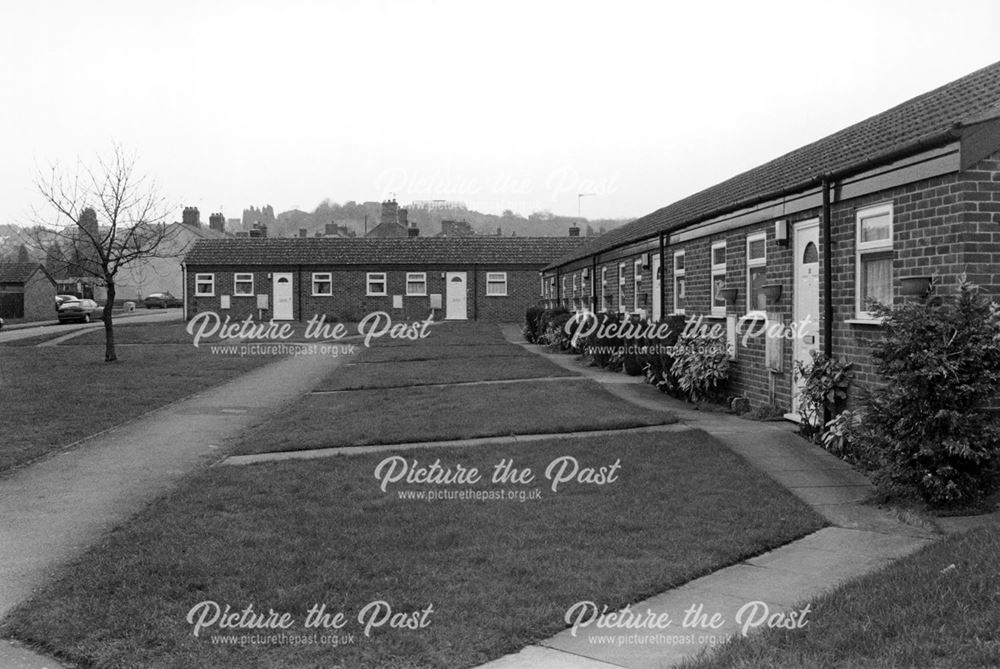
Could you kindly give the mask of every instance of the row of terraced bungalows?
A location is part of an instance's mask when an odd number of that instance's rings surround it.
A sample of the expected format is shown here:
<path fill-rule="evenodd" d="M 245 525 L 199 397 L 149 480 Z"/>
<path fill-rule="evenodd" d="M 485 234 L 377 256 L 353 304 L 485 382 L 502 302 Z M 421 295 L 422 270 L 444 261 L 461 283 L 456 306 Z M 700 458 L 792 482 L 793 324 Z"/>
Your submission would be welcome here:
<path fill-rule="evenodd" d="M 937 294 L 953 293 L 962 273 L 993 295 L 1000 293 L 1000 66 L 999 62 L 653 212 L 565 254 L 542 271 L 541 298 L 543 305 L 634 314 L 655 320 L 677 313 L 725 328 L 733 357 L 731 391 L 758 405 L 779 406 L 796 420 L 799 381 L 793 372 L 795 361 L 809 361 L 811 350 L 854 362 L 854 402 L 862 389 L 878 382 L 871 355 L 871 342 L 880 335 L 880 323 L 870 311 L 870 300 L 891 304 L 925 295 L 931 277 Z"/>
<path fill-rule="evenodd" d="M 239 321 L 245 318 L 306 321 L 316 316 L 325 316 L 328 321 L 356 322 L 371 312 L 382 311 L 396 319 L 422 320 L 431 315 L 436 319 L 520 322 L 526 306 L 537 299 L 539 271 L 545 266 L 583 243 L 584 237 L 522 237 L 472 236 L 468 237 L 336 238 L 254 238 L 198 239 L 183 259 L 184 308 L 187 318 L 208 310 Z"/>

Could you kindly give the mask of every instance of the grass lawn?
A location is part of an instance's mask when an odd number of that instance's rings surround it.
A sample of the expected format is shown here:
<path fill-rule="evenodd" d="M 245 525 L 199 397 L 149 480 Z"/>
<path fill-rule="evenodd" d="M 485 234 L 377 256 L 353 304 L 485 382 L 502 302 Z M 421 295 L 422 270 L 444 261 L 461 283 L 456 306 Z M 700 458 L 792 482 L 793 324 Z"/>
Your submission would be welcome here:
<path fill-rule="evenodd" d="M 452 490 L 541 489 L 541 500 L 412 500 L 398 494 L 435 488 L 413 484 L 381 490 L 372 473 L 385 454 L 211 469 L 196 476 L 107 537 L 7 619 L 0 633 L 42 646 L 47 651 L 92 667 L 258 667 L 469 667 L 516 650 L 561 630 L 566 609 L 580 599 L 617 607 L 644 598 L 818 529 L 823 522 L 805 505 L 702 432 L 635 435 L 619 441 L 591 438 L 465 449 L 433 449 L 405 454 L 425 465 L 439 458 L 444 467 L 476 467 L 485 474 L 479 484 L 440 486 Z M 314 634 L 302 626 L 308 608 L 325 603 L 329 612 L 344 611 L 355 642 L 344 645 L 219 645 L 212 635 L 242 635 L 251 631 L 208 628 L 197 639 L 185 619 L 192 607 L 206 599 L 241 610 L 289 612 L 294 622 L 288 634 Z M 566 484 L 553 494 L 542 475 L 550 461 L 570 453 L 584 466 L 621 465 L 617 481 L 603 485 Z M 356 617 L 367 603 L 384 599 L 398 612 L 434 607 L 423 630 L 378 628 L 368 639 Z M 505 457 L 537 473 L 538 481 L 523 485 L 488 483 L 493 467 Z"/>
<path fill-rule="evenodd" d="M 989 527 L 946 539 L 879 571 L 842 587 L 814 601 L 807 627 L 791 631 L 771 630 L 723 645 L 715 656 L 685 666 L 702 669 L 773 667 L 797 669 L 802 667 L 887 669 L 898 667 L 997 667 L 1000 662 L 1000 636 L 997 623 L 1000 618 L 1000 527 Z"/>
<path fill-rule="evenodd" d="M 119 350 L 120 361 L 110 364 L 103 362 L 103 345 L 89 345 L 42 347 L 0 346 L 0 429 L 0 471 L 27 463 L 80 439 L 118 424 L 190 394 L 220 383 L 274 360 L 265 356 L 242 357 L 226 355 L 213 355 L 206 349 L 197 349 L 188 345 L 128 347 Z"/>
<path fill-rule="evenodd" d="M 670 423 L 676 420 L 670 413 L 638 408 L 609 394 L 592 380 L 569 378 L 565 381 L 450 387 L 421 387 L 367 390 L 309 395 L 270 421 L 253 429 L 252 437 L 241 444 L 241 452 L 250 453 L 375 444 L 533 433 L 554 433 L 581 430 L 607 429 Z"/>
<path fill-rule="evenodd" d="M 387 363 L 432 360 L 445 362 L 458 358 L 509 357 L 542 362 L 542 358 L 529 352 L 518 346 L 506 343 L 476 344 L 457 344 L 437 343 L 426 340 L 418 343 L 412 342 L 407 345 L 381 345 L 361 350 L 360 361 L 368 363 Z"/>
<path fill-rule="evenodd" d="M 192 345 L 192 337 L 186 333 L 186 323 L 182 321 L 170 322 L 128 324 L 119 320 L 114 327 L 114 332 L 116 344 L 181 344 Z M 68 340 L 61 345 L 103 345 L 105 338 L 103 326 Z"/>
<path fill-rule="evenodd" d="M 363 363 L 351 363 L 339 368 L 322 383 L 318 389 L 333 390 L 401 387 L 429 384 L 544 377 L 568 377 L 577 375 L 540 357 L 491 356 L 449 359 L 445 362 L 438 360 L 423 360 L 386 364 L 367 365 Z"/>

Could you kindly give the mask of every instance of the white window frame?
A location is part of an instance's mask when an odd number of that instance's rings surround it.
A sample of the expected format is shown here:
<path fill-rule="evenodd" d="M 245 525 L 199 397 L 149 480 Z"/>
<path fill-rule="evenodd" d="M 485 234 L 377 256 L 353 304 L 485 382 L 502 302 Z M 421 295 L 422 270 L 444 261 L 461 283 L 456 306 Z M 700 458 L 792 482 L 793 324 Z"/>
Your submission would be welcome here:
<path fill-rule="evenodd" d="M 859 320 L 874 321 L 878 320 L 874 313 L 864 310 L 862 278 L 862 261 L 865 256 L 872 254 L 892 254 L 893 250 L 894 230 L 894 217 L 893 204 L 889 202 L 876 205 L 857 210 L 856 214 L 855 243 L 855 294 L 856 318 Z M 888 239 L 865 242 L 861 241 L 861 233 L 862 223 L 865 219 L 888 214 L 889 220 Z M 890 295 L 892 295 L 894 276 L 890 273 Z"/>
<path fill-rule="evenodd" d="M 332 273 L 328 272 L 324 273 L 318 273 L 314 272 L 311 276 L 311 284 L 312 296 L 333 296 Z M 317 289 L 317 282 L 324 282 L 328 283 L 330 287 L 328 292 L 322 292 Z"/>
<path fill-rule="evenodd" d="M 406 277 L 405 292 L 406 296 L 427 296 L 427 275 L 423 272 L 407 272 Z M 422 283 L 424 288 L 420 291 L 411 291 L 411 283 Z"/>
<path fill-rule="evenodd" d="M 640 312 L 640 288 L 642 280 L 642 266 L 643 262 L 642 258 L 638 258 L 634 261 L 633 272 L 633 286 L 634 290 L 633 299 L 633 312 Z"/>
<path fill-rule="evenodd" d="M 711 312 L 713 316 L 725 317 L 726 313 L 726 305 L 716 305 L 717 296 L 715 292 L 716 290 L 716 278 L 720 276 L 725 277 L 726 273 L 726 259 L 725 255 L 726 247 L 726 240 L 711 243 L 710 252 L 711 276 L 710 292 L 711 308 Z M 716 251 L 721 249 L 723 253 L 723 258 L 721 263 L 715 262 Z"/>
<path fill-rule="evenodd" d="M 685 308 L 679 305 L 680 303 L 678 285 L 678 279 L 684 279 L 685 291 L 684 299 L 687 300 L 686 263 L 686 257 L 685 250 L 674 251 L 673 258 L 673 281 L 672 285 L 673 305 L 673 313 L 679 315 L 685 315 Z M 684 266 L 679 268 L 678 265 L 678 258 L 685 258 Z"/>
<path fill-rule="evenodd" d="M 195 291 L 194 295 L 197 297 L 211 297 L 215 296 L 215 273 L 195 273 Z M 208 291 L 202 291 L 200 284 L 204 283 L 209 283 L 210 287 Z"/>
<path fill-rule="evenodd" d="M 233 278 L 233 297 L 250 297 L 254 296 L 254 277 L 253 273 L 234 273 Z M 240 290 L 240 286 L 244 286 L 249 283 L 249 291 Z"/>
<path fill-rule="evenodd" d="M 624 300 L 625 299 L 626 271 L 626 263 L 623 262 L 619 264 L 619 280 L 618 303 L 619 313 L 627 313 L 626 306 Z"/>
<path fill-rule="evenodd" d="M 766 313 L 762 310 L 752 308 L 755 300 L 755 296 L 751 294 L 751 270 L 757 268 L 764 267 L 766 273 L 767 259 L 767 236 L 766 231 L 746 236 L 746 312 L 747 316 L 756 317 L 764 317 Z M 764 240 L 764 255 L 760 258 L 751 259 L 750 255 L 750 251 L 752 243 L 760 240 Z"/>
<path fill-rule="evenodd" d="M 487 272 L 486 277 L 486 297 L 504 297 L 508 296 L 508 277 L 507 272 Z M 502 292 L 490 292 L 491 285 L 497 285 L 502 283 Z"/>
<path fill-rule="evenodd" d="M 607 267 L 601 267 L 601 311 L 607 311 Z"/>
<path fill-rule="evenodd" d="M 383 272 L 368 272 L 366 275 L 366 296 L 388 296 L 387 273 Z M 372 283 L 381 283 L 382 287 L 382 292 L 377 292 L 372 290 Z"/>
<path fill-rule="evenodd" d="M 564 274 L 561 278 L 560 305 L 564 307 L 568 305 L 568 301 L 566 283 L 566 277 Z"/>

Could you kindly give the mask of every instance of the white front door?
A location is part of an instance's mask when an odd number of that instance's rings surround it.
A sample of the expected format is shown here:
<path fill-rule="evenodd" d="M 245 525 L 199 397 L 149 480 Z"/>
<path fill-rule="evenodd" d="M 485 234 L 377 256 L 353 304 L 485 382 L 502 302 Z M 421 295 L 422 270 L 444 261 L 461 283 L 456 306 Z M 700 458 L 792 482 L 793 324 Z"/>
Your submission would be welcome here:
<path fill-rule="evenodd" d="M 807 364 L 811 362 L 811 352 L 819 349 L 820 300 L 819 253 L 819 230 L 818 219 L 798 223 L 794 228 L 793 307 L 793 318 L 797 335 L 793 341 L 793 360 Z M 792 414 L 797 415 L 799 410 L 799 396 L 803 383 L 802 379 L 796 378 L 792 390 Z"/>
<path fill-rule="evenodd" d="M 276 320 L 292 320 L 294 311 L 293 308 L 293 273 L 273 273 L 273 318 Z"/>
<path fill-rule="evenodd" d="M 651 319 L 659 322 L 662 318 L 662 312 L 661 295 L 662 297 L 661 283 L 662 279 L 660 275 L 661 261 L 658 251 L 653 257 L 651 263 L 652 285 L 652 310 Z"/>
<path fill-rule="evenodd" d="M 448 272 L 446 275 L 446 319 L 453 320 L 463 320 L 467 319 L 467 305 L 466 272 Z"/>

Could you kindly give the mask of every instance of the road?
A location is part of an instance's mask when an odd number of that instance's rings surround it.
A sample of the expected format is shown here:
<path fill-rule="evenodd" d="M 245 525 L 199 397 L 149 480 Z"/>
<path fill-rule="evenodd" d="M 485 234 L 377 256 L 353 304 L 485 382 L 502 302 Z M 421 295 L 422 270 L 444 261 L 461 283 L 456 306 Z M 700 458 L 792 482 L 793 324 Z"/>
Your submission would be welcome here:
<path fill-rule="evenodd" d="M 55 323 L 55 315 L 52 322 L 45 322 L 34 326 L 0 330 L 0 345 L 1 343 L 45 335 L 57 336 L 78 330 L 103 328 L 103 323 L 99 321 L 86 324 L 61 324 Z M 133 312 L 129 314 L 118 314 L 113 317 L 116 324 L 173 321 L 181 319 L 183 310 L 179 308 L 171 309 L 157 310 L 149 312 Z"/>

